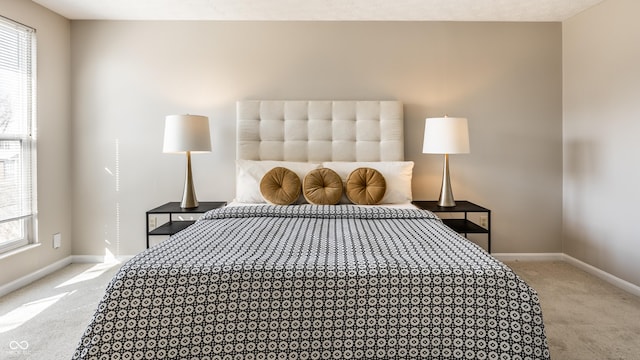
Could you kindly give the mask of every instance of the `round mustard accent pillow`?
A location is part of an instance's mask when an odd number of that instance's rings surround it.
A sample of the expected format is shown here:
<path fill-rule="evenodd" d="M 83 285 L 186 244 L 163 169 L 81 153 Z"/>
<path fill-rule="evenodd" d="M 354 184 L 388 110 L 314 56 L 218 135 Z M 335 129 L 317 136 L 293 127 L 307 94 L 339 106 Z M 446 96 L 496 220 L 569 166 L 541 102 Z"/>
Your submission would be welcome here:
<path fill-rule="evenodd" d="M 296 173 L 284 167 L 275 167 L 264 174 L 260 182 L 260 191 L 264 199 L 269 203 L 277 205 L 289 205 L 296 202 L 301 192 L 301 184 L 300 179 Z"/>
<path fill-rule="evenodd" d="M 343 188 L 342 178 L 334 171 L 327 168 L 313 169 L 304 177 L 303 184 L 303 194 L 305 198 L 309 203 L 319 205 L 333 205 L 338 204 L 342 196 Z"/>
<path fill-rule="evenodd" d="M 355 204 L 362 205 L 375 205 L 381 201 L 386 191 L 386 182 L 382 174 L 375 169 L 362 167 L 364 168 L 357 168 L 349 174 L 346 184 L 346 194 L 349 200 Z"/>

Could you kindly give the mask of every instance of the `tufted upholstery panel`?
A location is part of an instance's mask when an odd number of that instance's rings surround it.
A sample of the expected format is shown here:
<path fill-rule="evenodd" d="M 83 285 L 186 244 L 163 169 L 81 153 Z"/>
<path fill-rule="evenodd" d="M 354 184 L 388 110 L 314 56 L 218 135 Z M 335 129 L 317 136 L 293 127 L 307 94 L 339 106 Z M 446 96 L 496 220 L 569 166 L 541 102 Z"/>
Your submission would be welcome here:
<path fill-rule="evenodd" d="M 403 107 L 401 102 L 395 101 L 238 101 L 237 106 L 237 159 L 250 160 L 267 160 L 312 162 L 335 161 L 404 161 Z"/>

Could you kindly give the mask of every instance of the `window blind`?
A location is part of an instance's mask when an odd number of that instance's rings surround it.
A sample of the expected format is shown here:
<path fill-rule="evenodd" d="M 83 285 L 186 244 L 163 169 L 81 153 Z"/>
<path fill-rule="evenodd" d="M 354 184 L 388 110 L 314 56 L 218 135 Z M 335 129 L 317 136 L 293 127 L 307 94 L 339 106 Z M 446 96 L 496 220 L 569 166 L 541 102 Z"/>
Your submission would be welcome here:
<path fill-rule="evenodd" d="M 27 226 L 35 212 L 34 176 L 35 162 L 35 131 L 34 121 L 35 103 L 34 94 L 35 72 L 35 30 L 0 16 L 0 246 L 9 242 L 25 240 L 29 234 Z"/>

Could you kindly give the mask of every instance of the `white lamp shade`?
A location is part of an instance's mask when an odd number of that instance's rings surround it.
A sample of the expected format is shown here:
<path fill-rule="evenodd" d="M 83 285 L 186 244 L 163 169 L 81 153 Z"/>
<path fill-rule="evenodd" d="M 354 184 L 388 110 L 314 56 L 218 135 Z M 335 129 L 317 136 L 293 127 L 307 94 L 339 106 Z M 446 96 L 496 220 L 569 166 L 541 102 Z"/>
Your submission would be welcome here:
<path fill-rule="evenodd" d="M 442 154 L 470 153 L 468 127 L 467 118 L 441 117 L 443 118 L 427 118 L 425 122 L 425 126 L 423 146 L 423 153 Z"/>
<path fill-rule="evenodd" d="M 191 115 L 171 115 L 166 116 L 165 125 L 163 152 L 167 153 L 194 152 L 207 152 L 211 151 L 211 145 L 209 125 L 209 120 L 207 116 Z"/>

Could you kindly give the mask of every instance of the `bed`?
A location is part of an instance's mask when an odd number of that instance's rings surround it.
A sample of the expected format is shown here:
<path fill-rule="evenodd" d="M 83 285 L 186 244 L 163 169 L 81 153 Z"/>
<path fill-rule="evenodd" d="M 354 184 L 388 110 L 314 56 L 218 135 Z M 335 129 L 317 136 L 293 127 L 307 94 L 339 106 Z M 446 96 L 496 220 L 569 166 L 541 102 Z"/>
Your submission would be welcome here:
<path fill-rule="evenodd" d="M 475 359 L 549 359 L 549 354 L 538 294 L 505 265 L 447 227 L 432 213 L 411 207 L 404 171 L 409 165 L 403 158 L 402 103 L 391 101 L 238 101 L 237 122 L 238 188 L 234 205 L 208 212 L 192 226 L 126 262 L 112 280 L 74 354 L 74 359 L 406 359 L 410 358 Z M 300 203 L 284 206 L 259 203 L 253 181 L 275 164 L 297 167 L 301 173 L 314 166 L 354 167 L 364 164 L 376 167 L 389 179 L 384 205 L 360 206 L 351 204 L 319 205 Z"/>

